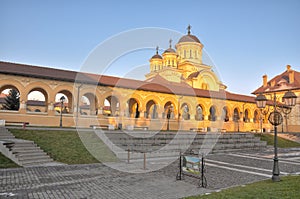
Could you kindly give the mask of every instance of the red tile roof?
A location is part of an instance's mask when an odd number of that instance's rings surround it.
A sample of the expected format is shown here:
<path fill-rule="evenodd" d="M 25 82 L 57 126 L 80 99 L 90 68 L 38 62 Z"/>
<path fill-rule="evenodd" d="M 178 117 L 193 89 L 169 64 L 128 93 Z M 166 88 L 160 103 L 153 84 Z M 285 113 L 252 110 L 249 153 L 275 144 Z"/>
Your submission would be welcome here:
<path fill-rule="evenodd" d="M 269 81 L 268 81 L 266 86 L 263 86 L 263 85 L 251 93 L 254 94 L 265 93 L 269 93 L 279 91 L 293 90 L 297 90 L 300 89 L 300 72 L 290 69 L 285 71 L 279 75 L 276 76 Z M 292 82 L 289 78 L 289 74 L 290 72 L 294 72 L 294 81 L 295 82 L 291 83 Z"/>
<path fill-rule="evenodd" d="M 219 92 L 199 89 L 195 89 L 185 83 L 180 84 L 178 83 L 172 83 L 165 80 L 161 77 L 157 77 L 153 79 L 148 81 L 144 81 L 122 78 L 117 77 L 72 71 L 36 66 L 21 64 L 5 62 L 0 62 L 0 73 L 5 74 L 24 76 L 38 78 L 49 79 L 61 81 L 84 83 L 105 86 L 117 87 L 155 92 L 174 94 L 179 95 L 194 96 L 208 98 L 226 99 L 229 100 L 255 103 L 255 98 L 250 96 L 243 95 L 231 93 L 224 90 L 220 90 Z"/>

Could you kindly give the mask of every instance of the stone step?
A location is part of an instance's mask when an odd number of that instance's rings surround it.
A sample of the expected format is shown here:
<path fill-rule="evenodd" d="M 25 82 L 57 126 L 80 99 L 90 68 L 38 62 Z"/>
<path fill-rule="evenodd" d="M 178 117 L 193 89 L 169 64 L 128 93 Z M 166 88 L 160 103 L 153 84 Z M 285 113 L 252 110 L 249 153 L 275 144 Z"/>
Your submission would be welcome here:
<path fill-rule="evenodd" d="M 165 150 L 169 150 L 188 149 L 192 149 L 209 148 L 213 147 L 214 150 L 227 149 L 233 148 L 234 149 L 240 148 L 247 149 L 254 149 L 257 147 L 266 147 L 266 142 L 251 142 L 247 143 L 242 143 L 244 144 L 238 143 L 230 143 L 218 144 L 212 145 L 215 143 L 206 143 L 202 145 L 197 145 L 193 143 L 192 145 L 188 144 L 176 145 L 178 144 L 160 145 L 133 145 L 129 146 L 125 145 L 120 145 L 118 146 L 124 150 L 128 150 L 129 149 L 133 151 L 148 151 Z"/>
<path fill-rule="evenodd" d="M 18 156 L 19 161 L 35 160 L 40 160 L 47 159 L 51 160 L 52 159 L 48 156 L 44 154 L 39 155 L 35 154 L 30 155 L 32 156 Z"/>
<path fill-rule="evenodd" d="M 40 147 L 36 146 L 24 146 L 20 147 L 12 147 L 11 150 L 13 153 L 15 152 L 30 151 L 34 151 L 41 150 Z"/>
<path fill-rule="evenodd" d="M 15 137 L 12 133 L 5 128 L 1 127 L 0 130 L 0 140 L 3 139 L 14 139 Z"/>
<path fill-rule="evenodd" d="M 244 144 L 242 148 L 239 144 L 222 144 L 216 145 L 211 149 L 210 145 L 205 146 L 191 147 L 187 149 L 187 148 L 180 147 L 175 145 L 171 146 L 169 146 L 166 148 L 135 148 L 137 151 L 132 150 L 131 152 L 130 150 L 130 158 L 133 159 L 139 159 L 143 158 L 143 151 L 147 153 L 147 158 L 169 157 L 177 156 L 175 157 L 177 157 L 180 151 L 187 151 L 191 150 L 197 154 L 198 154 L 200 150 L 204 150 L 207 149 L 212 152 L 210 153 L 235 151 L 247 149 L 256 150 L 262 149 L 266 147 L 266 142 L 257 142 L 259 143 L 254 143 Z M 115 155 L 122 160 L 127 160 L 128 156 L 128 152 L 126 150 Z M 136 152 L 139 150 L 140 150 L 140 152 Z"/>
<path fill-rule="evenodd" d="M 0 135 L 0 140 L 12 139 L 16 138 L 14 136 L 10 135 Z"/>
<path fill-rule="evenodd" d="M 2 144 L 5 149 L 7 154 L 11 154 L 7 156 L 11 156 L 14 161 L 22 166 L 26 166 L 26 167 L 39 165 L 47 163 L 50 163 L 55 162 L 38 146 L 32 141 L 25 140 L 19 139 L 14 138 L 14 137 L 9 131 L 4 128 L 0 128 L 0 136 L 4 137 L 7 136 L 10 138 L 2 142 Z"/>
<path fill-rule="evenodd" d="M 36 159 L 30 160 L 20 161 L 22 165 L 22 166 L 27 167 L 36 166 L 47 163 L 53 162 L 53 160 L 49 158 L 45 159 Z"/>
<path fill-rule="evenodd" d="M 13 146 L 16 148 L 21 147 L 36 147 L 37 145 L 32 141 L 28 141 L 30 142 L 14 142 Z"/>
<path fill-rule="evenodd" d="M 45 151 L 40 150 L 36 150 L 34 151 L 26 151 L 22 152 L 14 153 L 16 156 L 17 157 L 28 157 L 26 156 L 30 157 L 34 156 L 38 156 L 42 155 L 47 156 L 47 153 L 43 152 Z"/>
<path fill-rule="evenodd" d="M 189 136 L 195 137 L 195 139 L 212 138 L 217 137 L 226 139 L 239 138 L 243 137 L 244 138 L 249 138 L 254 137 L 254 135 L 249 133 L 224 133 L 220 134 L 210 133 L 202 134 L 204 133 L 193 134 L 186 132 L 188 133 L 180 133 L 180 135 Z M 126 139 L 130 138 L 137 139 L 143 139 L 149 137 L 150 134 L 151 136 L 151 132 L 148 131 L 147 133 L 135 133 L 129 134 L 117 132 L 118 133 L 106 133 L 106 136 L 110 138 L 111 139 L 117 138 L 118 139 L 122 139 L 122 138 Z M 150 137 L 151 140 L 151 138 L 154 139 L 154 138 L 161 139 L 172 139 L 176 136 L 179 136 L 174 133 L 164 134 L 166 133 L 159 133 Z"/>
<path fill-rule="evenodd" d="M 166 144 L 170 145 L 174 145 L 189 144 L 192 142 L 193 145 L 201 145 L 204 143 L 208 143 L 215 144 L 217 141 L 217 144 L 243 143 L 247 144 L 248 143 L 253 143 L 260 142 L 260 139 L 258 138 L 254 138 L 248 139 L 242 138 L 240 139 L 217 139 L 219 140 L 213 139 L 198 139 L 194 140 L 190 139 L 177 139 L 171 140 L 168 142 L 164 141 L 150 140 L 111 140 L 114 144 L 119 145 L 126 146 L 130 146 L 135 145 L 133 146 L 142 145 L 153 145 L 151 146 L 160 145 L 166 145 Z"/>

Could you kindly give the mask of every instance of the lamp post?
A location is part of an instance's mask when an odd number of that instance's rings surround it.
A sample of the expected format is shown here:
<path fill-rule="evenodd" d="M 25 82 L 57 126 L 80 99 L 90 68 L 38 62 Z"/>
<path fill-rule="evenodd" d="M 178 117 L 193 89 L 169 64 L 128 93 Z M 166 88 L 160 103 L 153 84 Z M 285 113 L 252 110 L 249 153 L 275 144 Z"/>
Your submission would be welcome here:
<path fill-rule="evenodd" d="M 241 113 L 238 112 L 234 112 L 234 121 L 236 126 L 237 124 L 237 131 L 239 132 L 240 131 L 239 126 L 239 122 L 240 118 L 239 114 Z"/>
<path fill-rule="evenodd" d="M 80 98 L 79 100 L 80 92 L 80 88 L 84 85 L 82 84 L 78 86 L 77 89 L 77 101 L 76 108 L 77 106 L 76 111 L 76 126 L 78 126 L 78 122 L 79 112 L 79 102 Z"/>
<path fill-rule="evenodd" d="M 263 110 L 266 106 L 267 99 L 266 99 L 265 95 L 261 94 L 259 94 L 256 98 L 255 100 L 256 102 L 257 107 L 260 109 L 260 125 L 261 133 L 263 132 L 262 123 L 262 118 Z"/>
<path fill-rule="evenodd" d="M 63 95 L 60 99 L 61 105 L 60 118 L 60 128 L 62 128 L 62 115 L 63 107 L 65 99 L 65 98 Z"/>
<path fill-rule="evenodd" d="M 181 109 L 180 105 L 180 101 L 183 97 L 184 96 L 180 96 L 178 99 L 178 116 L 177 117 L 178 121 L 178 125 L 180 121 L 180 109 Z M 178 126 L 178 128 L 179 128 L 179 127 Z"/>
<path fill-rule="evenodd" d="M 278 162 L 277 143 L 277 126 L 281 124 L 283 120 L 283 118 L 281 114 L 276 110 L 280 107 L 277 107 L 276 97 L 276 93 L 274 93 L 273 100 L 273 112 L 269 115 L 268 119 L 270 123 L 274 126 L 274 153 L 272 177 L 273 182 L 281 181 L 280 180 L 279 174 L 280 174 Z M 283 99 L 285 103 L 285 105 L 291 109 L 296 103 L 296 99 L 297 97 L 293 92 L 289 91 L 284 94 Z M 255 100 L 256 100 L 257 107 L 261 109 L 265 108 L 267 100 L 265 96 L 263 94 L 259 94 L 256 98 Z"/>
<path fill-rule="evenodd" d="M 170 125 L 169 120 L 170 122 L 171 115 L 173 111 L 173 105 L 172 104 L 168 106 L 167 111 L 167 130 L 170 130 Z"/>
<path fill-rule="evenodd" d="M 288 116 L 291 112 L 291 107 L 282 106 L 281 108 L 282 112 L 284 115 L 285 122 L 286 128 L 286 132 L 288 132 Z M 284 121 L 282 124 L 282 133 L 284 130 L 283 129 L 283 125 Z"/>
<path fill-rule="evenodd" d="M 167 113 L 167 131 L 169 131 L 169 122 L 171 115 L 171 110 L 170 106 L 168 106 Z"/>

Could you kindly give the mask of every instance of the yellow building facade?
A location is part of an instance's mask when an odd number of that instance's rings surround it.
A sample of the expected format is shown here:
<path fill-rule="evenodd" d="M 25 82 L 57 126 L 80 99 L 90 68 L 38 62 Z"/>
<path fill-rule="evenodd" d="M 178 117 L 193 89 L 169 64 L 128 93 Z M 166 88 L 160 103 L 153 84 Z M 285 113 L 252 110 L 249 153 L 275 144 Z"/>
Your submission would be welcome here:
<path fill-rule="evenodd" d="M 146 80 L 142 81 L 95 74 L 91 74 L 36 66 L 4 62 L 0 62 L 0 92 L 9 89 L 16 89 L 20 95 L 20 110 L 0 110 L 0 118 L 8 123 L 19 122 L 27 122 L 34 126 L 59 126 L 60 114 L 54 109 L 58 96 L 64 95 L 68 102 L 65 109 L 69 111 L 62 114 L 63 126 L 74 127 L 89 127 L 94 125 L 107 126 L 126 129 L 145 128 L 152 130 L 186 130 L 213 131 L 260 131 L 260 111 L 256 106 L 255 97 L 247 96 L 228 92 L 225 85 L 221 82 L 213 71 L 211 66 L 205 65 L 202 61 L 202 53 L 203 45 L 197 37 L 191 34 L 190 27 L 187 34 L 177 42 L 173 50 L 171 40 L 170 45 L 160 56 L 158 47 L 155 53 L 150 60 L 150 71 L 146 76 Z M 30 111 L 27 106 L 29 94 L 36 90 L 43 95 L 45 99 L 43 111 L 39 112 Z M 264 119 L 263 128 L 271 131 L 271 125 Z"/>

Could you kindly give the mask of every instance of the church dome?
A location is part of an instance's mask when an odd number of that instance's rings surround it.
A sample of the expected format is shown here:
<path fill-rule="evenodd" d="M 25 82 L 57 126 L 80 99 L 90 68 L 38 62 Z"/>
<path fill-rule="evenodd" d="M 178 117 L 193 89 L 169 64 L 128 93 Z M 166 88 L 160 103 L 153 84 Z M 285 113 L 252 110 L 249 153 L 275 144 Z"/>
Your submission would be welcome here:
<path fill-rule="evenodd" d="M 170 39 L 169 42 L 169 48 L 164 51 L 164 53 L 176 53 L 176 52 L 172 47 L 172 39 Z"/>
<path fill-rule="evenodd" d="M 176 53 L 176 51 L 172 48 L 171 47 L 167 49 L 163 52 L 166 53 L 168 52 L 169 53 Z"/>
<path fill-rule="evenodd" d="M 194 35 L 189 34 L 187 35 L 186 35 L 180 38 L 181 39 L 177 42 L 179 43 L 188 42 L 192 42 L 201 43 L 199 39 Z"/>
<path fill-rule="evenodd" d="M 156 54 L 152 56 L 151 60 L 152 59 L 156 59 L 154 58 L 158 59 L 162 59 L 162 58 L 161 54 L 160 56 L 158 52 L 159 48 L 157 45 L 156 50 Z"/>
<path fill-rule="evenodd" d="M 194 35 L 192 35 L 190 29 L 191 31 L 191 26 L 189 25 L 187 29 L 188 30 L 188 34 L 184 36 L 183 36 L 179 39 L 178 43 L 189 42 L 201 43 L 199 39 Z"/>
<path fill-rule="evenodd" d="M 155 58 L 160 59 L 162 59 L 161 55 L 157 54 L 153 55 L 151 59 Z"/>

